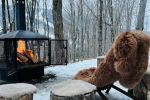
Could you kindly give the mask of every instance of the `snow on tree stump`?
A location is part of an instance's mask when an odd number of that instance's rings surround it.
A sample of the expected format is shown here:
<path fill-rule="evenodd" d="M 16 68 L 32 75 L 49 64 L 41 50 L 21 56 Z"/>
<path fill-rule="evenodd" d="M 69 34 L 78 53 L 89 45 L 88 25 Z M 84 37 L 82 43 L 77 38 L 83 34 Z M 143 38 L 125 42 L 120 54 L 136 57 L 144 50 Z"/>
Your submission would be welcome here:
<path fill-rule="evenodd" d="M 96 86 L 93 85 L 89 83 L 79 80 L 69 80 L 58 84 L 54 86 L 51 92 L 50 100 L 96 100 L 95 94 L 96 90 Z"/>
<path fill-rule="evenodd" d="M 105 57 L 106 56 L 100 56 L 98 57 L 97 58 L 97 66 L 99 66 L 99 65 Z"/>
<path fill-rule="evenodd" d="M 148 68 L 147 72 L 146 72 L 141 81 L 133 90 L 133 94 L 137 97 L 138 100 L 150 100 L 150 66 L 149 64 Z"/>
<path fill-rule="evenodd" d="M 33 100 L 33 93 L 37 92 L 36 91 L 36 87 L 34 85 L 23 83 L 17 83 L 15 84 L 10 84 L 0 85 L 0 100 Z"/>

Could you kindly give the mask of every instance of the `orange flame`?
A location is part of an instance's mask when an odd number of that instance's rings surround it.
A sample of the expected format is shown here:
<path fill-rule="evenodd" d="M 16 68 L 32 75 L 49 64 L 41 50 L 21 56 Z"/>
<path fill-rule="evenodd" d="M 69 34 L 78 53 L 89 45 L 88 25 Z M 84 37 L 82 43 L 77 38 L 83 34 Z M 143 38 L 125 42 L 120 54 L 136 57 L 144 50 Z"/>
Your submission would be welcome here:
<path fill-rule="evenodd" d="M 25 41 L 19 40 L 18 43 L 17 52 L 23 54 L 25 51 L 26 50 Z"/>

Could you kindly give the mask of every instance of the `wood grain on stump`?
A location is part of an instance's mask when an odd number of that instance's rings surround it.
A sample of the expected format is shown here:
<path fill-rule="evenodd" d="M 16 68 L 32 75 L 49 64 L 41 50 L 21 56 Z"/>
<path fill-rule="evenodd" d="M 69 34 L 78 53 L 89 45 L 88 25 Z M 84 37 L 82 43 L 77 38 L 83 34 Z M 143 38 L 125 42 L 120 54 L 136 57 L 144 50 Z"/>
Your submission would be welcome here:
<path fill-rule="evenodd" d="M 49 100 L 95 100 L 95 98 L 96 86 L 92 85 L 92 84 L 79 80 L 69 80 L 58 84 L 54 86 L 51 92 L 51 97 L 50 95 L 51 99 Z"/>

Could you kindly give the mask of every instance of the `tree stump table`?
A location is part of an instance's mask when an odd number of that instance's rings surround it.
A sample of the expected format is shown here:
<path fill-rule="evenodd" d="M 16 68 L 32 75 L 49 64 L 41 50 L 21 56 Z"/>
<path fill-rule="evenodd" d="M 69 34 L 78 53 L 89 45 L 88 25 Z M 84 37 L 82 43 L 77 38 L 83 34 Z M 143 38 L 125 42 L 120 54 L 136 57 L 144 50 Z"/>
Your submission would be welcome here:
<path fill-rule="evenodd" d="M 96 99 L 95 95 L 96 96 L 95 94 L 96 90 L 96 86 L 93 85 L 89 83 L 79 80 L 69 80 L 58 84 L 53 87 L 51 93 L 49 94 L 51 94 L 50 98 L 52 98 L 49 100 L 94 100 Z"/>
<path fill-rule="evenodd" d="M 10 84 L 0 85 L 0 100 L 33 100 L 33 93 L 37 92 L 36 91 L 36 87 L 34 85 L 23 83 L 17 83 L 15 84 Z"/>

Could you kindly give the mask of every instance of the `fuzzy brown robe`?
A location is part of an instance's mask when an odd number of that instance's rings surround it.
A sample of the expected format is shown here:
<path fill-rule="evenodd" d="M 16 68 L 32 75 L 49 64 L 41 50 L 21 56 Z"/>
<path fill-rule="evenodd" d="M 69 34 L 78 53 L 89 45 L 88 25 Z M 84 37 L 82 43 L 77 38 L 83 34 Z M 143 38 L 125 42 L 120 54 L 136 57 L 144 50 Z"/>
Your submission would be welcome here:
<path fill-rule="evenodd" d="M 74 78 L 74 79 L 83 80 L 93 84 L 97 86 L 97 87 L 101 87 L 114 83 L 115 81 L 119 81 L 124 87 L 130 88 L 130 89 L 135 87 L 139 82 L 142 78 L 147 69 L 148 63 L 148 55 L 150 43 L 150 37 L 143 32 L 141 31 L 131 31 L 129 32 L 125 32 L 120 34 L 115 40 L 111 48 L 110 49 L 107 53 L 105 58 L 104 59 L 96 69 L 92 68 L 80 71 Z"/>

